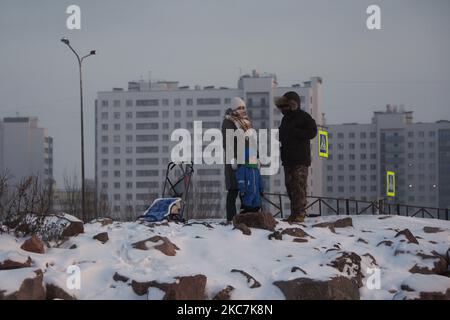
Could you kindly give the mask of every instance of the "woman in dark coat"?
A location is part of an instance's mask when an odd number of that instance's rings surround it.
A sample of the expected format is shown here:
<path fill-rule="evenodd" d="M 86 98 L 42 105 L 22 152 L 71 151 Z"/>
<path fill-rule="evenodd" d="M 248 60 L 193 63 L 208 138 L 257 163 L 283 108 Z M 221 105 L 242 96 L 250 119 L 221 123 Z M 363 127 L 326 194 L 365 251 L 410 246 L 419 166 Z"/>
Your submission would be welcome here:
<path fill-rule="evenodd" d="M 252 129 L 252 124 L 247 115 L 245 102 L 241 99 L 236 97 L 231 100 L 231 107 L 227 111 L 224 119 L 222 125 L 223 146 L 226 152 L 226 130 L 230 129 L 234 130 L 241 129 L 245 132 L 250 129 Z M 237 141 L 235 138 L 234 143 L 234 154 L 232 157 L 232 164 L 228 163 L 225 163 L 225 183 L 227 191 L 226 211 L 227 217 L 227 222 L 231 222 L 236 214 L 236 200 L 239 193 L 236 178 L 237 163 L 236 158 L 238 154 L 237 149 Z M 226 154 L 224 158 L 227 159 Z"/>

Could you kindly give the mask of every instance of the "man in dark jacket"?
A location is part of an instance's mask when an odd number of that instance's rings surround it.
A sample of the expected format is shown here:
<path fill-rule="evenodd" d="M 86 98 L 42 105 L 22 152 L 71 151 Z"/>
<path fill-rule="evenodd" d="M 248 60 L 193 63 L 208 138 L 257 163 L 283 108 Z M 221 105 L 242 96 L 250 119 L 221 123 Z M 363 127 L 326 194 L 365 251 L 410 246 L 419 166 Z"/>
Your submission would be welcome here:
<path fill-rule="evenodd" d="M 301 100 L 298 94 L 292 91 L 285 94 L 275 102 L 277 106 L 283 114 L 282 122 L 279 128 L 280 151 L 281 161 L 284 168 L 285 180 L 286 189 L 291 203 L 291 214 L 288 218 L 288 222 L 303 222 L 306 214 L 307 198 L 307 186 L 308 168 L 311 164 L 310 140 L 314 138 L 317 134 L 317 128 L 315 120 L 306 112 L 300 109 Z"/>

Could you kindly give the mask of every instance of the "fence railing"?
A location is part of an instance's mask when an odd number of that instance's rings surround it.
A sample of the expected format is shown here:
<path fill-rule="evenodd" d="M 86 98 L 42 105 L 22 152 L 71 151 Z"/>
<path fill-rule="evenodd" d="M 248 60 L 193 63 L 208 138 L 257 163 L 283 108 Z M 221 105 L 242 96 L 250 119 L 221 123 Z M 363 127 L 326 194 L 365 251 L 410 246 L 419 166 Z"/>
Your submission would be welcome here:
<path fill-rule="evenodd" d="M 384 199 L 380 199 L 372 201 L 342 198 L 307 196 L 308 202 L 306 209 L 308 216 L 313 217 L 322 216 L 325 209 L 329 209 L 327 213 L 339 215 L 358 215 L 362 214 L 383 215 L 396 215 L 427 218 L 433 218 L 445 220 L 449 220 L 450 208 L 441 208 L 418 206 L 405 204 L 391 203 Z M 283 198 L 287 198 L 287 194 L 275 193 L 264 193 L 263 199 L 271 206 L 277 210 L 274 216 L 284 217 L 283 204 Z"/>

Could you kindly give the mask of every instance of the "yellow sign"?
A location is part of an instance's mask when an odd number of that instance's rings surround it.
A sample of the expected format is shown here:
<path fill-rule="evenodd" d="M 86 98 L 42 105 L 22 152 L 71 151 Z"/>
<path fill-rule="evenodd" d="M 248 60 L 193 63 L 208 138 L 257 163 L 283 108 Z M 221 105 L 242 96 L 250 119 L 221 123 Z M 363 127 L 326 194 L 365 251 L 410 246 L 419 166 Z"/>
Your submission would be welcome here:
<path fill-rule="evenodd" d="M 392 171 L 387 171 L 386 182 L 386 192 L 388 197 L 395 197 L 395 173 Z"/>
<path fill-rule="evenodd" d="M 328 158 L 328 132 L 323 130 L 318 130 L 319 137 L 318 141 L 319 145 L 319 156 L 321 157 Z"/>

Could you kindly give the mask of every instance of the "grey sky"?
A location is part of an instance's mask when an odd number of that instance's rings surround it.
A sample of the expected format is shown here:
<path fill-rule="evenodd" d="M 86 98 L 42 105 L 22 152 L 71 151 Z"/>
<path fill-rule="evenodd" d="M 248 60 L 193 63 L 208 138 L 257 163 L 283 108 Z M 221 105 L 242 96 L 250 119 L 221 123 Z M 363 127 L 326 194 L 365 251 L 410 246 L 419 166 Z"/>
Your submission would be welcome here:
<path fill-rule="evenodd" d="M 127 81 L 147 77 L 150 69 L 154 79 L 179 80 L 182 85 L 210 85 L 236 87 L 240 67 L 244 73 L 254 70 L 277 73 L 280 85 L 291 85 L 317 75 L 324 79 L 323 94 L 327 123 L 356 122 L 369 122 L 373 111 L 383 109 L 386 104 L 403 104 L 415 113 L 415 121 L 433 121 L 450 118 L 450 0 L 423 1 L 419 0 L 328 0 L 283 0 L 275 1 L 249 0 L 109 1 L 50 1 L 0 0 L 0 117 L 20 115 L 39 117 L 40 125 L 46 127 L 54 138 L 55 178 L 61 185 L 63 173 L 79 170 L 79 112 L 78 79 L 74 55 L 58 40 L 67 35 L 76 49 L 84 53 L 96 48 L 99 55 L 88 59 L 84 67 L 86 138 L 86 171 L 88 177 L 94 177 L 94 100 L 97 91 L 126 86 Z M 382 12 L 382 31 L 366 30 L 366 9 L 371 3 L 380 5 Z M 66 7 L 72 4 L 80 5 L 82 13 L 82 30 L 69 31 L 66 27 Z"/>

